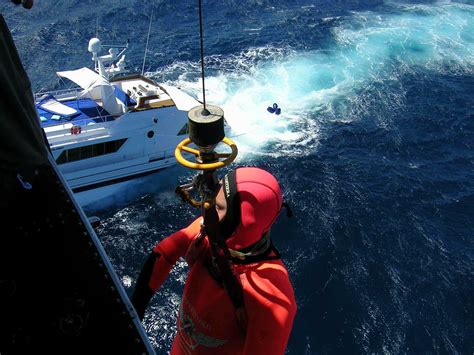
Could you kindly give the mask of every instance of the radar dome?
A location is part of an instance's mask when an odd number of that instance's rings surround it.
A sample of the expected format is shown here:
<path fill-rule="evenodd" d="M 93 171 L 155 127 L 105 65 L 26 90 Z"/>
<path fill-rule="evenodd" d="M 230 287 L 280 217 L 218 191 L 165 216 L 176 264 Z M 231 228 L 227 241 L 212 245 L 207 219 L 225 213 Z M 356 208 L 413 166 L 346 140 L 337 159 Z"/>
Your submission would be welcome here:
<path fill-rule="evenodd" d="M 99 53 L 101 50 L 101 43 L 99 39 L 97 38 L 93 38 L 89 40 L 88 51 L 91 53 Z"/>

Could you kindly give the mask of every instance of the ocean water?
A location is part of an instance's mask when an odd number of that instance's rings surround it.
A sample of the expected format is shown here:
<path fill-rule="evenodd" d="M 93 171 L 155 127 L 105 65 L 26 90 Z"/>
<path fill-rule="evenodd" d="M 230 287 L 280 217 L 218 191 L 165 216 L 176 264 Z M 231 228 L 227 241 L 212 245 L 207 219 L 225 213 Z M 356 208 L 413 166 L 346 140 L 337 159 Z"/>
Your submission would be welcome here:
<path fill-rule="evenodd" d="M 343 1 L 228 0 L 204 2 L 207 101 L 222 106 L 241 150 L 236 165 L 264 167 L 276 175 L 295 214 L 291 220 L 282 215 L 273 229 L 274 244 L 280 250 L 291 275 L 299 308 L 287 350 L 288 354 L 414 353 L 473 354 L 474 346 L 474 3 L 470 1 L 411 1 L 353 0 Z M 199 98 L 201 94 L 197 1 L 82 0 L 38 1 L 30 12 L 3 2 L 0 8 L 9 25 L 35 91 L 61 87 L 54 73 L 91 64 L 86 42 L 96 34 L 105 42 L 122 43 L 129 38 L 128 64 L 131 70 L 141 71 L 150 16 L 154 12 L 145 67 L 147 77 L 177 86 Z M 177 166 L 167 171 L 135 182 L 116 200 L 103 202 L 86 211 L 103 219 L 98 234 L 128 292 L 132 289 L 144 258 L 156 242 L 190 222 L 198 212 L 180 202 L 173 193 L 174 186 L 191 178 L 193 173 Z M 176 331 L 175 318 L 186 273 L 186 265 L 181 261 L 151 303 L 144 325 L 158 354 L 166 354 Z M 275 102 L 282 108 L 281 116 L 270 115 L 265 108 Z"/>

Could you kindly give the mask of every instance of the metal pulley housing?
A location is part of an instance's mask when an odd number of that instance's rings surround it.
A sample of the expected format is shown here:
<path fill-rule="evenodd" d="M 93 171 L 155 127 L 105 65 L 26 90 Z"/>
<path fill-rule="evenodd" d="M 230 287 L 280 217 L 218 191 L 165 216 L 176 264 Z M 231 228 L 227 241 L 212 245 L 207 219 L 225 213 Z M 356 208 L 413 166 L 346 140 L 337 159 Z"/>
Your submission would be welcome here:
<path fill-rule="evenodd" d="M 191 109 L 188 113 L 188 119 L 189 137 L 180 142 L 175 149 L 175 155 L 178 162 L 184 166 L 193 169 L 207 171 L 218 169 L 228 165 L 234 161 L 238 153 L 237 147 L 233 141 L 225 136 L 224 125 L 224 112 L 219 106 L 207 105 L 205 110 L 203 106 L 198 106 Z M 219 142 L 231 149 L 231 153 L 219 153 L 214 150 Z M 191 153 L 196 157 L 194 161 L 187 160 L 182 154 L 184 152 Z M 198 149 L 189 147 L 190 143 L 196 145 Z"/>
<path fill-rule="evenodd" d="M 188 113 L 188 117 L 189 137 L 194 144 L 201 148 L 213 147 L 223 140 L 225 136 L 224 127 L 224 112 L 220 107 L 212 105 L 206 105 L 206 109 L 201 106 L 193 107 Z"/>

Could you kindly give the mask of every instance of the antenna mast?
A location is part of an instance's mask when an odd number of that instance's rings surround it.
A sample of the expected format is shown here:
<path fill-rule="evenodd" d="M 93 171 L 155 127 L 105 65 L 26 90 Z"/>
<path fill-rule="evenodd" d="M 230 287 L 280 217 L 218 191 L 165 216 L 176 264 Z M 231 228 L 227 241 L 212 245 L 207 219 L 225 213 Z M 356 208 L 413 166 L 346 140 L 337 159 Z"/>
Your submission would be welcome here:
<path fill-rule="evenodd" d="M 96 21 L 96 34 L 95 38 L 98 38 L 99 26 L 99 15 L 97 12 Z"/>
<path fill-rule="evenodd" d="M 149 40 L 151 28 L 152 21 L 154 10 L 154 4 L 153 2 L 152 9 L 152 10 L 150 18 L 149 27 L 148 31 L 146 44 L 144 56 L 143 62 L 141 75 L 145 74 L 144 73 L 145 63 L 146 61 L 147 51 Z"/>

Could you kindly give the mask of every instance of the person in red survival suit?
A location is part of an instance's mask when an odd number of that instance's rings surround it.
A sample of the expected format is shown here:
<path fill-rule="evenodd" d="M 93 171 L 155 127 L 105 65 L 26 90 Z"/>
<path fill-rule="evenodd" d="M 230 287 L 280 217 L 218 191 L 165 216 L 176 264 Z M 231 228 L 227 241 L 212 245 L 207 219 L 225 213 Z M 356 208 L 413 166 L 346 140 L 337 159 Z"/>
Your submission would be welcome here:
<path fill-rule="evenodd" d="M 277 181 L 271 174 L 261 169 L 247 167 L 236 169 L 225 176 L 216 199 L 220 233 L 226 240 L 232 259 L 232 267 L 243 292 L 244 314 L 235 308 L 229 292 L 223 286 L 219 271 L 213 260 L 208 239 L 202 237 L 201 230 L 202 217 L 197 219 L 187 227 L 171 235 L 157 244 L 146 261 L 138 278 L 131 301 L 142 320 L 150 299 L 164 282 L 173 266 L 181 256 L 185 258 L 191 268 L 185 284 L 177 321 L 177 332 L 172 345 L 171 354 L 283 354 L 290 334 L 297 307 L 292 286 L 286 269 L 277 250 L 272 245 L 269 232 L 282 207 L 282 194 Z"/>

